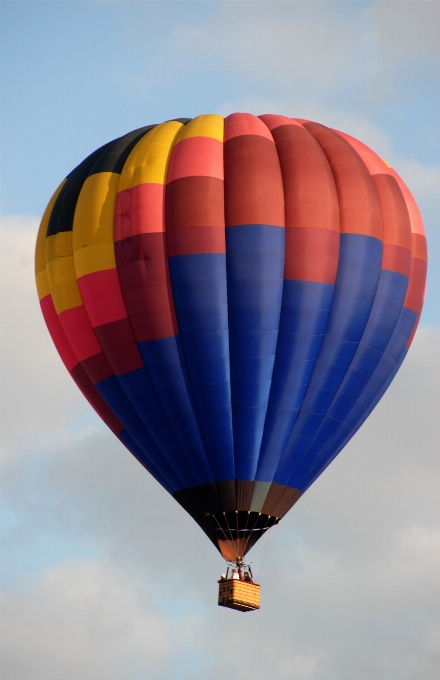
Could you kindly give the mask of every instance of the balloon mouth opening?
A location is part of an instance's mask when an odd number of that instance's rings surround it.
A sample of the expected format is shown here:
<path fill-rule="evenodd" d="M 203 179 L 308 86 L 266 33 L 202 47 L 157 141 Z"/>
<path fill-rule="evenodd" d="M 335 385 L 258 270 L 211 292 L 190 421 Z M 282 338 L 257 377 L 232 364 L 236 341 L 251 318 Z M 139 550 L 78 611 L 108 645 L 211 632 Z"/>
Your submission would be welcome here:
<path fill-rule="evenodd" d="M 240 562 L 258 540 L 264 536 L 268 530 L 279 522 L 279 518 L 260 513 L 247 511 L 236 511 L 215 514 L 205 518 L 202 527 L 211 539 L 225 559 L 230 562 Z"/>

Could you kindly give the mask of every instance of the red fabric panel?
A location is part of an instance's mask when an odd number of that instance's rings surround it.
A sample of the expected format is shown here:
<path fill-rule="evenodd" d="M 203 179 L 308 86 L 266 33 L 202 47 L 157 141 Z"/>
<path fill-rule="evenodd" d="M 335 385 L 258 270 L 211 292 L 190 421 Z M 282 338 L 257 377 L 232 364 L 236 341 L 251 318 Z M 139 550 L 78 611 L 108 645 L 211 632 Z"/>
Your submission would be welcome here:
<path fill-rule="evenodd" d="M 99 353 L 88 358 L 81 362 L 84 369 L 91 380 L 95 384 L 107 378 L 113 374 L 113 372 L 103 352 L 99 352 Z"/>
<path fill-rule="evenodd" d="M 79 306 L 66 310 L 60 313 L 59 317 L 67 336 L 69 337 L 77 333 L 83 332 L 91 329 L 90 322 L 84 306 L 80 304 Z"/>
<path fill-rule="evenodd" d="M 223 143 L 215 138 L 200 136 L 195 136 L 183 140 L 177 143 L 173 150 L 169 166 L 167 177 L 167 184 L 179 178 L 193 176 L 208 176 L 217 178 L 221 180 L 224 180 L 223 155 Z"/>
<path fill-rule="evenodd" d="M 92 328 L 90 329 L 73 335 L 69 335 L 69 341 L 79 360 L 81 361 L 97 353 L 100 348 Z"/>
<path fill-rule="evenodd" d="M 225 181 L 225 218 L 227 227 L 236 225 L 255 224 L 264 224 L 285 227 L 283 184 L 279 160 L 274 142 L 268 138 L 251 134 L 231 137 L 224 145 Z M 228 129 L 228 122 L 230 117 L 225 119 L 225 130 Z M 262 121 L 257 122 L 262 125 L 268 130 Z"/>
<path fill-rule="evenodd" d="M 120 288 L 119 281 L 116 269 L 112 268 L 107 270 L 99 271 L 88 274 L 79 278 L 78 283 L 83 302 L 86 303 L 109 296 L 113 296 L 120 293 Z"/>
<path fill-rule="evenodd" d="M 238 136 L 249 135 L 257 135 L 272 141 L 272 136 L 266 125 L 257 117 L 251 114 L 245 113 L 234 113 L 225 118 L 225 127 L 224 140 L 225 142 Z"/>
<path fill-rule="evenodd" d="M 340 214 L 340 229 L 342 233 L 363 234 L 383 240 L 383 225 L 379 200 L 374 183 L 364 163 L 348 142 L 332 130 L 316 123 L 308 122 L 303 125 L 316 139 L 326 155 L 333 174 L 338 194 Z"/>
<path fill-rule="evenodd" d="M 73 370 L 71 374 L 76 383 L 84 395 L 91 405 L 112 431 L 117 435 L 122 431 L 123 427 L 119 421 L 110 409 L 91 381 L 84 368 L 80 363 Z"/>
<path fill-rule="evenodd" d="M 210 226 L 197 226 L 193 227 L 187 227 L 181 230 L 177 229 L 167 232 L 168 257 L 198 253 L 226 253 L 225 231 L 224 227 Z"/>
<path fill-rule="evenodd" d="M 119 280 L 116 268 L 107 270 L 90 273 L 78 279 L 78 283 L 81 295 L 92 327 L 99 326 L 121 319 L 127 316 L 120 288 Z"/>
<path fill-rule="evenodd" d="M 122 192 L 117 195 L 115 209 L 114 240 L 118 241 L 136 234 L 158 232 L 164 231 L 164 210 L 165 186 L 161 184 L 149 183 L 144 183 Z"/>
<path fill-rule="evenodd" d="M 100 348 L 98 341 L 92 328 L 84 306 L 80 306 L 64 311 L 59 315 L 60 322 L 72 347 L 80 362 L 81 361 L 99 352 Z"/>
<path fill-rule="evenodd" d="M 389 169 L 391 173 L 396 180 L 403 195 L 406 203 L 411 223 L 411 232 L 421 234 L 419 235 L 425 236 L 425 232 L 422 218 L 419 210 L 414 198 L 406 185 L 397 173 L 393 169 Z"/>
<path fill-rule="evenodd" d="M 416 313 L 420 314 L 422 308 L 424 296 L 427 266 L 425 261 L 414 257 L 412 260 L 411 274 L 406 297 L 403 305 Z"/>
<path fill-rule="evenodd" d="M 338 265 L 339 247 L 339 236 L 337 232 L 326 229 L 312 228 L 286 228 L 285 278 L 290 279 L 328 283 L 335 283 Z"/>
<path fill-rule="evenodd" d="M 380 157 L 366 145 L 355 138 L 338 130 L 334 130 L 337 134 L 347 141 L 354 149 L 362 159 L 371 175 L 382 174 L 392 174 L 392 169 L 387 166 L 384 160 Z"/>
<path fill-rule="evenodd" d="M 78 359 L 69 342 L 58 318 L 51 295 L 49 295 L 41 299 L 40 303 L 43 315 L 50 334 L 53 341 L 62 360 L 69 372 L 78 364 Z"/>
<path fill-rule="evenodd" d="M 85 305 L 92 327 L 96 327 L 125 318 L 127 315 L 123 299 L 121 293 L 119 293 L 114 295 L 101 298 L 85 304 Z"/>
<path fill-rule="evenodd" d="M 401 246 L 385 243 L 384 245 L 382 261 L 382 269 L 388 270 L 400 273 L 406 276 L 410 277 L 412 259 L 411 250 Z"/>
<path fill-rule="evenodd" d="M 186 177 L 167 184 L 166 201 L 166 227 L 167 233 L 172 230 L 198 226 L 203 227 L 224 227 L 224 194 L 223 181 L 217 178 L 205 177 Z"/>
<path fill-rule="evenodd" d="M 293 119 L 289 118 L 285 116 L 273 114 L 265 114 L 257 117 L 262 120 L 271 132 L 273 137 L 273 130 L 278 127 L 286 125 L 297 126 L 301 126 L 301 124 Z"/>
<path fill-rule="evenodd" d="M 295 227 L 311 227 L 334 230 L 339 233 L 339 209 L 338 198 L 335 184 L 331 170 L 325 155 L 317 142 L 307 131 L 303 126 L 294 124 L 280 126 L 273 130 L 273 134 L 280 162 L 284 186 L 285 202 L 286 228 Z"/>
<path fill-rule="evenodd" d="M 421 259 L 427 262 L 427 248 L 426 237 L 418 233 L 412 233 L 412 251 L 413 257 Z"/>
<path fill-rule="evenodd" d="M 385 245 L 387 243 L 402 247 L 411 250 L 411 225 L 406 203 L 395 178 L 388 174 L 375 174 L 373 180 L 379 197 L 382 213 L 384 232 L 383 240 Z"/>

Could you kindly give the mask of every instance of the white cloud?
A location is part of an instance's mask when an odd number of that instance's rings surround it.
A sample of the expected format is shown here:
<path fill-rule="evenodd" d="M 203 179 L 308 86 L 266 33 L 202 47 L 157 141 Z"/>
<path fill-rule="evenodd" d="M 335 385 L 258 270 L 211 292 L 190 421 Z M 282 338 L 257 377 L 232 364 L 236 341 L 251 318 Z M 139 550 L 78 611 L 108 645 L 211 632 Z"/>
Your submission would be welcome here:
<path fill-rule="evenodd" d="M 3 648 L 2 675 L 9 680 L 76 680 L 80 677 L 86 680 L 118 680 L 122 677 L 133 679 L 144 677 L 146 672 L 152 677 L 165 677 L 157 672 L 160 663 L 166 665 L 171 651 L 169 622 L 151 603 L 152 597 L 145 591 L 145 585 L 132 573 L 120 573 L 112 563 L 87 560 L 78 560 L 63 564 L 48 571 L 40 582 L 10 591 L 3 596 L 2 609 L 2 642 Z"/>
<path fill-rule="evenodd" d="M 12 680 L 83 677 L 87 680 L 110 680 L 117 677 L 195 680 L 209 677 L 213 680 L 277 677 L 281 680 L 369 680 L 373 677 L 408 680 L 435 680 L 438 667 L 436 599 L 440 591 L 438 564 L 440 500 L 438 495 L 440 432 L 438 427 L 440 334 L 422 329 L 392 387 L 362 429 L 272 535 L 262 573 L 262 611 L 244 616 L 216 607 L 216 579 L 223 562 L 195 524 L 106 430 L 71 435 L 54 447 L 50 458 L 38 447 L 33 450 L 33 474 L 20 457 L 10 457 L 3 468 L 4 495 L 16 520 L 9 534 L 9 548 L 19 541 L 28 561 L 40 560 L 40 536 L 49 530 L 52 543 L 75 544 L 78 554 L 93 547 L 102 558 L 53 563 L 38 580 L 17 564 L 14 587 L 4 596 L 4 675 Z M 255 568 L 258 574 L 264 549 Z M 51 395 L 45 408 L 51 409 Z"/>
<path fill-rule="evenodd" d="M 67 436 L 64 426 L 77 424 L 78 418 L 86 419 L 90 410 L 72 380 L 66 379 L 66 370 L 58 356 L 45 325 L 39 305 L 34 276 L 34 251 L 39 222 L 35 216 L 11 216 L 2 219 L 1 225 L 2 237 L 1 267 L 2 345 L 2 420 L 5 425 L 2 430 L 3 455 L 7 455 L 10 447 L 19 440 L 23 443 L 25 437 L 29 443 L 35 444 L 35 437 L 43 436 L 42 448 L 51 448 L 50 440 Z M 93 423 L 99 421 L 92 416 Z"/>

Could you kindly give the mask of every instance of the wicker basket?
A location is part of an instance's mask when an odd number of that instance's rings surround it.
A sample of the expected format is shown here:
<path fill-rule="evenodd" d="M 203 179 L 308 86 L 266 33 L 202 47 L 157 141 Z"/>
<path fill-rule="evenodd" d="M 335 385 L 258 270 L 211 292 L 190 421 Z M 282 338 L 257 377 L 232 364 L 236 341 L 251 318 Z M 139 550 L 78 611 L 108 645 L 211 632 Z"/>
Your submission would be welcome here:
<path fill-rule="evenodd" d="M 242 581 L 237 579 L 219 580 L 219 592 L 218 605 L 244 612 L 256 610 L 260 608 L 260 585 L 250 582 Z"/>

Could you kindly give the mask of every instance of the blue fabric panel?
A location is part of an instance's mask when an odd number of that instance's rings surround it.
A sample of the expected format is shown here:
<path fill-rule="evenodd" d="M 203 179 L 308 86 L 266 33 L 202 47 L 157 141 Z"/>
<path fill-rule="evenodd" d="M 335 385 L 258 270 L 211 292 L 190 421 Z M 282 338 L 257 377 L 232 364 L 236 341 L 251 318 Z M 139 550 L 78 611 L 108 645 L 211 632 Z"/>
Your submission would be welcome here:
<path fill-rule="evenodd" d="M 280 330 L 278 336 L 278 340 L 276 348 L 276 356 L 284 358 L 300 360 L 310 360 L 315 361 L 321 347 L 323 338 L 323 334 L 314 335 L 306 334 L 290 333 Z"/>
<path fill-rule="evenodd" d="M 264 332 L 256 331 L 242 331 L 233 333 L 229 337 L 229 342 L 231 361 L 238 357 L 264 357 L 268 355 L 272 349 L 277 344 L 278 328 L 273 330 Z"/>
<path fill-rule="evenodd" d="M 289 461 L 291 465 L 286 465 L 287 460 L 283 458 L 280 462 L 280 466 L 277 472 L 275 482 L 278 478 L 280 479 L 287 480 L 286 485 L 302 490 L 303 486 L 304 486 L 303 481 L 310 473 L 314 474 L 315 468 L 308 466 L 302 462 L 295 462 Z M 278 483 L 284 484 L 284 482 L 280 482 Z"/>
<path fill-rule="evenodd" d="M 289 434 L 294 425 L 319 353 L 331 305 L 335 285 L 303 281 L 285 280 L 283 286 L 282 308 L 280 320 L 280 331 L 278 340 L 267 416 L 256 478 L 261 481 L 272 481 L 287 443 Z"/>
<path fill-rule="evenodd" d="M 290 434 L 292 427 L 292 416 L 300 409 L 283 409 L 275 408 L 270 405 L 267 410 L 264 429 L 266 433 L 285 434 Z"/>
<path fill-rule="evenodd" d="M 303 398 L 308 386 L 308 382 L 298 385 L 293 385 L 273 382 L 272 387 L 269 408 L 294 410 L 298 409 L 301 405 Z"/>
<path fill-rule="evenodd" d="M 194 479 L 191 475 L 185 474 L 186 470 L 180 467 L 173 468 L 165 458 L 131 404 L 115 376 L 111 376 L 95 385 L 98 391 L 120 421 L 127 433 L 143 453 L 144 459 L 149 461 L 150 467 L 167 480 L 167 484 L 175 488 L 183 488 Z"/>
<path fill-rule="evenodd" d="M 329 442 L 323 448 L 313 463 L 315 472 L 304 479 L 300 490 L 305 491 L 329 465 L 344 447 L 369 416 L 384 394 L 393 380 L 405 357 L 407 352 L 406 344 L 417 318 L 415 313 L 410 310 L 401 307 L 400 315 L 397 324 L 394 316 L 395 328 L 394 333 L 388 333 L 389 342 L 385 352 L 377 363 L 373 375 L 369 378 L 360 395 L 355 399 L 351 399 L 346 395 L 342 393 L 339 408 L 338 419 L 346 418 L 344 422 L 339 422 L 337 428 L 331 428 L 329 415 L 324 420 L 315 440 L 318 447 L 318 440 Z M 400 298 L 402 304 L 406 290 L 405 277 L 391 272 L 386 272 L 389 294 Z M 309 453 L 314 448 L 310 447 L 302 461 L 310 463 Z M 369 322 L 375 325 L 380 316 L 378 312 Z M 384 315 L 387 315 L 387 308 L 382 305 L 382 300 L 378 300 Z M 364 347 L 360 344 L 359 351 L 364 353 Z M 387 321 L 393 321 L 390 311 L 390 317 Z"/>
<path fill-rule="evenodd" d="M 243 225 L 226 228 L 227 257 L 228 314 L 231 361 L 231 391 L 234 432 L 234 445 L 236 478 L 242 480 L 254 480 L 257 467 L 269 395 L 278 334 L 283 288 L 285 237 L 285 228 L 269 225 Z"/>
<path fill-rule="evenodd" d="M 228 303 L 226 269 L 226 255 L 217 253 L 178 256 L 169 258 L 170 274 L 183 353 L 196 411 L 202 433 L 206 452 L 216 481 L 226 481 L 235 477 L 232 423 L 228 332 Z"/>
<path fill-rule="evenodd" d="M 118 380 L 129 400 L 166 459 L 173 462 L 175 470 L 178 461 L 179 470 L 183 471 L 181 477 L 186 483 L 197 481 L 168 420 L 147 373 L 144 367 L 116 377 Z"/>
<path fill-rule="evenodd" d="M 279 385 L 299 386 L 308 384 L 314 365 L 314 361 L 310 359 L 306 360 L 290 359 L 280 356 L 277 353 L 273 374 L 273 381 L 281 384 Z"/>
<path fill-rule="evenodd" d="M 199 424 L 194 414 L 194 410 L 179 336 L 173 336 L 163 339 L 138 343 L 138 347 L 156 393 L 174 433 L 194 474 L 198 484 L 207 484 L 215 480 L 205 449 L 200 432 Z M 174 466 L 181 464 L 174 457 L 170 462 Z"/>
<path fill-rule="evenodd" d="M 319 348 L 315 363 L 301 407 L 293 425 L 292 431 L 281 460 L 279 469 L 274 478 L 278 483 L 290 484 L 287 469 L 283 462 L 284 458 L 293 460 L 298 454 L 292 450 L 298 445 L 303 453 L 303 461 L 310 466 L 318 457 L 330 435 L 329 429 L 340 427 L 336 419 L 325 421 L 325 429 L 315 443 L 314 439 L 343 382 L 366 328 L 380 280 L 383 243 L 377 239 L 368 236 L 353 234 L 341 234 L 338 270 L 327 321 Z M 353 400 L 349 395 L 342 398 L 345 409 L 348 403 L 352 404 Z M 341 410 L 336 409 L 336 413 L 331 416 L 340 415 Z M 304 440 L 309 444 L 304 450 Z M 287 342 L 282 347 L 284 353 Z M 330 290 L 327 301 L 330 302 Z M 282 343 L 282 332 L 279 339 Z"/>
<path fill-rule="evenodd" d="M 136 443 L 127 431 L 124 429 L 117 435 L 120 440 L 136 458 L 170 494 L 172 494 L 184 487 L 180 485 L 176 487 L 172 486 L 160 473 L 145 455 L 141 448 Z"/>
<path fill-rule="evenodd" d="M 330 313 L 319 357 L 310 380 L 310 385 L 303 402 L 304 411 L 314 414 L 325 413 L 331 402 L 331 393 L 335 394 L 343 380 L 345 372 L 341 369 L 350 365 L 368 321 L 368 317 L 374 302 L 374 296 L 378 286 L 381 270 L 382 242 L 372 237 L 342 233 L 337 278 Z M 302 426 L 299 415 L 294 428 Z M 322 389 L 314 389 L 321 384 Z"/>

